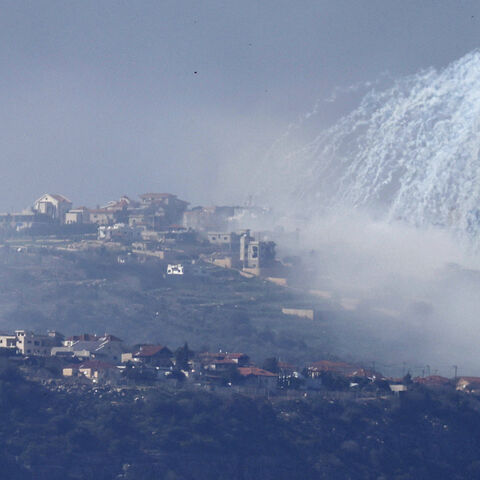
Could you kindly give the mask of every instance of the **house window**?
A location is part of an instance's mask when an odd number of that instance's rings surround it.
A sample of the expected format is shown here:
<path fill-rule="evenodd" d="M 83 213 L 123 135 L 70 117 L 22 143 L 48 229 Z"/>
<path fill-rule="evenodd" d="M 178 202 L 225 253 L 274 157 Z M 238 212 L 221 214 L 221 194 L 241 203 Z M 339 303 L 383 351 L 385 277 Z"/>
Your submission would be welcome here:
<path fill-rule="evenodd" d="M 40 342 L 38 341 L 34 341 L 34 345 L 37 346 L 41 345 L 40 344 Z"/>
<path fill-rule="evenodd" d="M 27 343 L 30 344 L 33 342 L 30 340 L 28 340 Z"/>

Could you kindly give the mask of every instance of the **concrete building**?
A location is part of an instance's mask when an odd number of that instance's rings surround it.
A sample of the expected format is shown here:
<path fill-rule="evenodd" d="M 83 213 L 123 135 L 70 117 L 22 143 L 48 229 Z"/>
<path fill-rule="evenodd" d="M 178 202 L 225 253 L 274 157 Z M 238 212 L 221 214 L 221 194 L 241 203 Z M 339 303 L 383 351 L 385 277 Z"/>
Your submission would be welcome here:
<path fill-rule="evenodd" d="M 240 263 L 245 271 L 256 274 L 260 274 L 262 269 L 274 267 L 275 262 L 275 243 L 271 241 L 265 242 L 257 241 L 250 235 L 250 231 L 248 230 L 240 237 Z"/>
<path fill-rule="evenodd" d="M 37 222 L 37 217 L 35 213 L 31 211 L 27 211 L 19 213 L 0 213 L 0 225 L 1 227 L 17 231 L 21 231 L 31 227 Z"/>
<path fill-rule="evenodd" d="M 120 223 L 110 226 L 102 225 L 98 227 L 98 239 L 108 241 L 129 242 L 133 242 L 141 240 L 141 235 L 143 228 L 139 226 L 131 226 Z"/>
<path fill-rule="evenodd" d="M 111 225 L 115 222 L 116 218 L 116 211 L 112 210 L 104 209 L 89 209 L 88 211 L 89 223 L 100 225 Z"/>
<path fill-rule="evenodd" d="M 58 223 L 64 223 L 66 214 L 72 207 L 72 202 L 62 195 L 56 194 L 45 194 L 35 201 L 32 209 L 35 214 L 45 216 Z"/>
<path fill-rule="evenodd" d="M 217 232 L 207 232 L 207 238 L 210 244 L 220 247 L 222 249 L 237 253 L 240 246 L 240 235 L 234 232 L 229 233 Z"/>
<path fill-rule="evenodd" d="M 79 207 L 74 209 L 69 210 L 65 215 L 65 224 L 85 224 L 90 223 L 90 217 L 88 209 L 85 207 Z"/>
<path fill-rule="evenodd" d="M 139 196 L 141 200 L 142 207 L 146 210 L 146 213 L 157 213 L 157 217 L 155 220 L 154 230 L 158 230 L 160 229 L 176 223 L 181 223 L 184 213 L 188 206 L 188 202 L 181 200 L 175 195 L 168 193 L 146 193 Z M 158 215 L 160 212 L 163 215 Z"/>
<path fill-rule="evenodd" d="M 65 341 L 63 346 L 58 346 L 51 349 L 51 355 L 59 357 L 74 357 L 82 359 L 94 359 L 117 364 L 121 362 L 122 354 L 128 351 L 122 340 L 112 335 L 106 335 L 99 337 L 94 335 L 84 334 L 84 335 L 70 338 Z"/>
<path fill-rule="evenodd" d="M 121 373 L 119 369 L 113 364 L 97 360 L 88 360 L 80 364 L 76 364 L 63 368 L 63 376 L 68 377 L 75 377 L 82 376 L 90 380 L 94 383 L 101 382 L 109 383 L 110 382 L 114 383 L 119 380 Z"/>
<path fill-rule="evenodd" d="M 16 347 L 19 353 L 23 355 L 27 355 L 50 356 L 53 347 L 60 346 L 64 336 L 54 331 L 50 332 L 46 335 L 40 335 L 28 330 L 15 330 L 16 343 Z"/>
<path fill-rule="evenodd" d="M 15 334 L 11 334 L 4 333 L 0 334 L 0 348 L 16 349 L 17 347 L 17 338 Z"/>
<path fill-rule="evenodd" d="M 187 211 L 183 215 L 183 224 L 185 227 L 194 229 L 200 231 L 225 232 L 229 230 L 229 220 L 234 214 L 234 207 L 224 206 L 203 207 L 199 206 Z"/>

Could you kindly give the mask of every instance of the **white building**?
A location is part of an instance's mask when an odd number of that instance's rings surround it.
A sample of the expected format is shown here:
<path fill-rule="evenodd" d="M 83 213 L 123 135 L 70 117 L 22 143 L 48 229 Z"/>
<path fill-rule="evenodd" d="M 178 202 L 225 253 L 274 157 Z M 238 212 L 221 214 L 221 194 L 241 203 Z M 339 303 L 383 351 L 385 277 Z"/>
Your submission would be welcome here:
<path fill-rule="evenodd" d="M 28 330 L 15 330 L 16 343 L 16 347 L 21 355 L 27 355 L 50 356 L 52 348 L 61 344 L 63 336 L 54 331 L 47 334 L 49 335 L 40 335 Z"/>
<path fill-rule="evenodd" d="M 72 202 L 62 195 L 56 194 L 45 194 L 36 200 L 33 207 L 33 211 L 38 214 L 45 215 L 49 217 L 53 220 L 60 223 L 64 223 L 66 214 L 72 207 Z"/>
<path fill-rule="evenodd" d="M 51 355 L 61 357 L 76 357 L 82 359 L 94 359 L 115 364 L 121 363 L 122 354 L 128 350 L 124 345 L 123 341 L 112 335 L 106 335 L 101 337 L 97 337 L 93 335 L 81 335 L 83 336 L 67 339 L 63 342 L 64 346 L 55 347 L 51 349 Z"/>

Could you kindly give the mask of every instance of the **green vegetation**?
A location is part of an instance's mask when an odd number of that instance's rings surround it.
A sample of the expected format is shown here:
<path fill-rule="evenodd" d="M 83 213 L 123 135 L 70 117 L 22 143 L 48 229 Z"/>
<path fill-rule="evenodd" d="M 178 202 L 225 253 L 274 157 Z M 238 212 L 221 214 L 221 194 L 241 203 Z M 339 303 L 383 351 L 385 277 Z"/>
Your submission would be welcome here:
<path fill-rule="evenodd" d="M 327 400 L 319 396 L 310 399 L 271 402 L 234 395 L 220 395 L 165 386 L 157 389 L 120 391 L 76 387 L 73 391 L 51 390 L 27 381 L 4 359 L 0 359 L 0 458 L 2 466 L 2 480 L 103 479 L 151 480 L 160 478 L 183 480 L 211 480 L 228 478 L 241 480 L 306 479 L 456 479 L 477 478 L 480 473 L 480 398 L 453 391 L 433 391 L 416 385 L 403 396 L 372 399 Z"/>

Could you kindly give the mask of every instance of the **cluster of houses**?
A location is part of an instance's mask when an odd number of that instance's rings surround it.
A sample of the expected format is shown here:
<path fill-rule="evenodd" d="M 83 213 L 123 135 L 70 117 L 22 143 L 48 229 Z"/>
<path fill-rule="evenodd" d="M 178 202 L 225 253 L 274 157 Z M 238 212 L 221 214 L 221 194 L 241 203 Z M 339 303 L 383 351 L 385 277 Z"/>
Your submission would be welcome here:
<path fill-rule="evenodd" d="M 108 245 L 116 244 L 129 245 L 135 255 L 154 255 L 160 259 L 176 261 L 188 252 L 218 266 L 239 269 L 247 275 L 261 275 L 267 277 L 281 277 L 286 267 L 276 260 L 275 243 L 260 233 L 252 234 L 251 230 L 239 227 L 256 223 L 261 223 L 261 219 L 270 214 L 269 210 L 252 206 L 235 207 L 231 206 L 199 207 L 188 209 L 189 203 L 170 193 L 147 193 L 139 195 L 138 201 L 125 195 L 98 208 L 73 207 L 73 203 L 63 195 L 47 193 L 38 198 L 29 209 L 20 213 L 0 214 L 0 230 L 15 232 L 47 231 L 49 235 L 72 232 L 89 235 L 96 233 L 97 239 Z M 118 263 L 127 263 L 125 258 Z"/>
<path fill-rule="evenodd" d="M 200 380 L 207 385 L 220 384 L 229 378 L 229 374 L 236 375 L 243 385 L 273 390 L 276 386 L 278 375 L 259 368 L 252 364 L 248 356 L 242 353 L 213 353 L 203 352 L 195 355 L 186 347 L 187 356 L 180 366 L 177 356 L 168 347 L 161 345 L 139 344 L 129 348 L 120 338 L 110 334 L 100 336 L 92 334 L 84 334 L 66 337 L 55 331 L 43 335 L 27 330 L 17 330 L 12 334 L 0 334 L 0 351 L 24 357 L 53 357 L 59 360 L 63 366 L 62 371 L 64 377 L 80 380 L 86 379 L 96 383 L 117 383 L 122 381 L 128 372 L 136 370 L 150 379 L 163 380 L 175 374 L 179 374 L 189 378 Z"/>
<path fill-rule="evenodd" d="M 122 196 L 119 200 L 108 202 L 105 206 L 95 208 L 79 207 L 73 208 L 73 203 L 63 195 L 46 193 L 36 200 L 31 208 L 21 213 L 0 214 L 0 224 L 13 226 L 17 229 L 23 229 L 31 227 L 36 223 L 47 223 L 61 225 L 67 224 L 109 226 L 118 223 L 124 223 L 130 226 L 140 226 L 152 230 L 157 231 L 182 221 L 183 214 L 187 208 L 188 203 L 180 199 L 175 195 L 167 193 L 147 193 L 139 196 L 139 201 L 133 200 L 126 196 Z"/>
<path fill-rule="evenodd" d="M 290 387 L 304 391 L 314 391 L 335 390 L 339 385 L 354 390 L 363 386 L 383 383 L 396 395 L 409 389 L 411 384 L 420 384 L 433 388 L 449 388 L 472 393 L 480 393 L 480 377 L 462 377 L 450 379 L 436 375 L 412 378 L 388 378 L 371 369 L 340 361 L 323 360 L 311 363 L 301 368 L 273 359 L 263 369 L 256 366 L 246 353 L 216 352 L 191 352 L 186 345 L 174 352 L 165 345 L 139 344 L 130 347 L 119 338 L 110 334 L 101 335 L 84 334 L 65 337 L 58 332 L 52 331 L 45 334 L 38 334 L 28 330 L 17 330 L 12 334 L 0 334 L 0 351 L 21 358 L 53 357 L 62 365 L 62 375 L 68 381 L 100 384 L 121 385 L 132 380 L 166 381 L 170 378 L 192 382 L 196 385 L 209 388 L 226 387 L 248 392 L 273 392 Z"/>
<path fill-rule="evenodd" d="M 189 202 L 185 201 L 170 193 L 145 193 L 139 195 L 139 200 L 135 200 L 125 195 L 119 199 L 111 201 L 102 206 L 91 208 L 82 206 L 73 208 L 73 202 L 63 195 L 47 193 L 36 200 L 31 207 L 20 213 L 6 213 L 0 214 L 0 223 L 4 225 L 11 225 L 18 229 L 31 227 L 34 222 L 52 223 L 60 225 L 65 224 L 93 224 L 101 226 L 111 226 L 118 223 L 122 223 L 131 227 L 138 226 L 153 231 L 163 231 L 169 227 L 181 225 L 187 229 L 202 231 L 218 231 L 223 232 L 238 229 L 238 225 L 248 223 L 249 219 L 256 220 L 270 213 L 268 209 L 250 206 L 220 206 L 206 207 L 198 206 L 188 210 Z"/>

